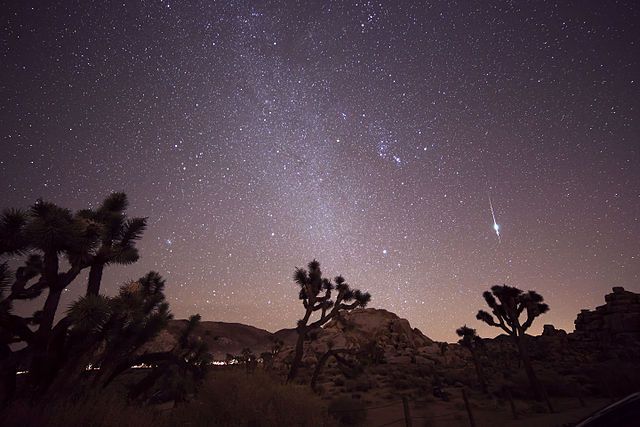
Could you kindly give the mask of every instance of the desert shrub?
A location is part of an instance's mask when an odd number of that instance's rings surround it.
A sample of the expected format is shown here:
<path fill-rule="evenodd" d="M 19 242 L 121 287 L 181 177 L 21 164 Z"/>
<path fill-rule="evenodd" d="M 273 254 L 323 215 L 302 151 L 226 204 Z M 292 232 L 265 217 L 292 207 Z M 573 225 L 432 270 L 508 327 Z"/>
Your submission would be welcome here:
<path fill-rule="evenodd" d="M 404 390 L 410 388 L 412 386 L 411 382 L 404 378 L 394 378 L 392 381 L 392 385 L 395 389 L 400 390 Z"/>
<path fill-rule="evenodd" d="M 250 376 L 238 371 L 215 372 L 201 390 L 196 401 L 175 410 L 167 421 L 167 425 L 216 426 L 245 426 L 266 427 L 287 425 L 306 426 L 322 425 L 326 417 L 326 406 L 319 397 L 312 393 L 309 387 L 281 383 L 264 371 L 257 371 Z"/>
<path fill-rule="evenodd" d="M 364 422 L 367 416 L 367 411 L 363 402 L 359 400 L 348 397 L 341 397 L 332 400 L 329 405 L 328 413 L 342 425 L 358 425 Z"/>
<path fill-rule="evenodd" d="M 108 427 L 114 426 L 125 427 L 152 427 L 158 425 L 158 413 L 140 406 L 133 406 L 127 405 L 123 398 L 119 395 L 108 390 L 98 396 L 90 395 L 75 401 L 58 399 L 50 403 L 34 406 L 26 400 L 16 400 L 4 411 L 0 415 L 0 425 L 7 427 L 35 427 L 46 426 L 50 427 L 83 426 Z"/>
<path fill-rule="evenodd" d="M 375 382 L 366 377 L 361 377 L 351 380 L 347 380 L 345 389 L 350 392 L 356 391 L 361 392 L 365 392 L 369 390 L 375 386 Z"/>
<path fill-rule="evenodd" d="M 307 387 L 282 384 L 265 372 L 257 371 L 249 376 L 238 370 L 225 369 L 210 372 L 198 394 L 189 401 L 174 408 L 170 405 L 161 407 L 136 405 L 128 405 L 120 389 L 104 390 L 101 395 L 87 396 L 78 401 L 60 400 L 45 406 L 33 407 L 23 401 L 16 402 L 0 415 L 0 424 L 4 427 L 76 426 L 109 427 L 163 427 L 186 425 L 193 427 L 203 426 L 238 426 L 271 427 L 287 425 L 306 426 L 327 425 L 326 404 Z"/>

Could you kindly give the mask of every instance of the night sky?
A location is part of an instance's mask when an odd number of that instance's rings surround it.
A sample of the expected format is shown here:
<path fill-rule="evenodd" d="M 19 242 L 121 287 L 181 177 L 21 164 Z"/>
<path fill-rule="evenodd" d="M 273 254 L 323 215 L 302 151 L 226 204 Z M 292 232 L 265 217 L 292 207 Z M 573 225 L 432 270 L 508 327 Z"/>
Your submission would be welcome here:
<path fill-rule="evenodd" d="M 102 288 L 112 295 L 120 284 L 153 269 L 165 276 L 172 310 L 178 319 L 199 311 L 203 319 L 241 322 L 272 330 L 293 326 L 303 311 L 292 276 L 294 269 L 316 257 L 329 277 L 342 273 L 351 285 L 372 292 L 372 306 L 392 310 L 433 339 L 454 341 L 456 327 L 466 323 L 488 336 L 497 333 L 474 319 L 486 288 L 504 283 L 541 292 L 551 307 L 532 330 L 539 333 L 544 322 L 571 330 L 578 310 L 598 306 L 614 284 L 640 292 L 640 3 L 634 0 L 553 2 L 495 1 L 362 2 L 300 1 L 280 2 L 180 1 L 111 2 L 96 1 L 10 2 L 1 7 L 0 74 L 0 207 L 27 207 L 40 197 L 74 209 L 95 206 L 111 191 L 125 191 L 130 199 L 130 215 L 149 216 L 149 228 L 139 246 L 142 258 L 136 265 L 109 267 Z M 66 292 L 64 305 L 84 291 L 79 281 Z M 500 242 L 494 230 L 489 197 L 500 229 Z"/>

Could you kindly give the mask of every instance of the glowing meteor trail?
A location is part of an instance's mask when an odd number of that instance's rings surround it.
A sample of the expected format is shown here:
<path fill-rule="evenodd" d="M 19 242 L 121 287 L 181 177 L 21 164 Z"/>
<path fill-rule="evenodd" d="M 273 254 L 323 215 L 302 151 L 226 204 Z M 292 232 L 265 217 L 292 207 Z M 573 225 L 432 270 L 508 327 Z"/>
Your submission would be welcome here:
<path fill-rule="evenodd" d="M 501 243 L 500 228 L 501 227 L 497 224 L 494 210 L 490 194 L 489 195 L 489 200 L 491 213 L 493 221 L 493 228 L 495 231 L 499 243 Z"/>

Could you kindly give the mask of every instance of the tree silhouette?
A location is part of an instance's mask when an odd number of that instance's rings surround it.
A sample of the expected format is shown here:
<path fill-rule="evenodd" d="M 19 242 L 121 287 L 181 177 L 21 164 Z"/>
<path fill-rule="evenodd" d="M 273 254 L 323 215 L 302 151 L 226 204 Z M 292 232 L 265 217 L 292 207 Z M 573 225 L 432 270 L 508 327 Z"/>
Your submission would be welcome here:
<path fill-rule="evenodd" d="M 140 355 L 133 361 L 133 365 L 144 364 L 153 366 L 152 371 L 129 389 L 129 399 L 144 400 L 150 398 L 150 391 L 157 389 L 164 394 L 164 400 L 174 400 L 176 405 L 186 400 L 186 396 L 197 391 L 203 380 L 212 357 L 206 344 L 200 337 L 194 337 L 193 334 L 201 318 L 198 314 L 189 317 L 186 328 L 182 332 L 175 347 L 166 352 L 148 353 Z"/>
<path fill-rule="evenodd" d="M 166 397 L 178 402 L 183 401 L 187 393 L 194 390 L 202 379 L 211 357 L 204 341 L 191 337 L 200 320 L 200 315 L 191 316 L 172 349 L 159 352 L 145 352 L 141 349 L 162 331 L 172 317 L 164 295 L 165 282 L 157 272 L 150 272 L 136 281 L 130 282 L 120 287 L 119 293 L 114 297 L 90 294 L 82 297 L 73 303 L 68 312 L 69 330 L 66 344 L 62 350 L 66 352 L 64 371 L 52 388 L 58 390 L 75 388 L 80 376 L 89 362 L 101 369 L 94 374 L 93 385 L 102 388 L 106 387 L 122 374 L 134 366 L 143 364 L 151 367 L 150 371 L 129 388 L 129 399 L 142 400 L 152 388 L 159 387 Z"/>
<path fill-rule="evenodd" d="M 491 326 L 498 327 L 511 336 L 517 347 L 532 389 L 536 398 L 541 400 L 544 396 L 544 392 L 533 369 L 524 337 L 526 332 L 537 317 L 549 310 L 549 306 L 543 302 L 543 297 L 535 291 L 524 292 L 518 288 L 505 285 L 497 285 L 492 287 L 490 292 L 485 290 L 483 296 L 487 304 L 492 310 L 493 315 L 483 310 L 479 310 L 476 317 Z M 523 323 L 520 322 L 520 317 L 524 312 L 527 316 Z"/>
<path fill-rule="evenodd" d="M 239 357 L 239 360 L 244 364 L 246 373 L 247 375 L 255 370 L 257 366 L 257 357 L 250 348 L 246 347 L 243 348 Z"/>
<path fill-rule="evenodd" d="M 262 359 L 263 367 L 266 370 L 271 370 L 273 367 L 274 358 L 278 355 L 284 344 L 282 340 L 272 337 L 272 345 L 270 350 L 260 354 L 260 358 Z"/>
<path fill-rule="evenodd" d="M 139 257 L 135 242 L 140 239 L 146 227 L 146 218 L 126 218 L 126 210 L 128 206 L 128 201 L 125 193 L 112 193 L 103 202 L 97 210 L 86 209 L 81 211 L 77 214 L 84 219 L 96 225 L 99 235 L 99 244 L 88 261 L 90 268 L 87 285 L 87 295 L 92 294 L 96 295 L 99 293 L 104 266 L 111 264 L 128 264 L 135 263 Z"/>
<path fill-rule="evenodd" d="M 288 381 L 295 379 L 304 353 L 304 343 L 310 332 L 319 328 L 335 317 L 341 312 L 349 311 L 357 307 L 365 307 L 371 299 L 370 294 L 359 290 L 352 290 L 343 277 L 338 276 L 334 279 L 335 284 L 328 279 L 322 277 L 319 261 L 314 260 L 308 263 L 308 270 L 301 268 L 296 268 L 294 275 L 294 281 L 300 286 L 299 298 L 302 302 L 305 309 L 305 314 L 298 322 L 296 329 L 298 336 L 294 356 L 288 376 Z M 311 321 L 312 316 L 319 311 L 320 316 L 316 321 Z M 333 290 L 338 291 L 334 301 L 332 298 Z"/>
<path fill-rule="evenodd" d="M 8 322 L 2 322 L 2 345 L 5 350 L 11 343 L 23 341 L 27 343 L 26 351 L 31 356 L 30 371 L 30 379 L 38 382 L 51 376 L 51 358 L 56 356 L 50 349 L 54 320 L 63 290 L 72 283 L 84 268 L 88 267 L 87 261 L 92 250 L 96 247 L 98 240 L 98 228 L 67 209 L 39 200 L 27 212 L 16 210 L 6 210 L 0 219 L 0 256 L 7 256 L 29 254 L 23 266 L 17 269 L 11 280 L 10 292 L 0 302 L 0 313 Z M 37 312 L 30 318 L 22 318 L 11 313 L 14 300 L 27 300 L 39 297 L 46 288 L 48 292 L 42 310 Z M 4 262 L 5 289 L 8 277 L 11 277 Z M 32 333 L 27 332 L 29 325 L 37 325 L 37 329 Z M 60 263 L 65 258 L 68 266 L 64 271 Z M 17 355 L 4 352 L 7 359 L 13 359 Z"/>
<path fill-rule="evenodd" d="M 481 338 L 477 335 L 476 330 L 468 327 L 465 325 L 456 330 L 457 335 L 460 337 L 459 344 L 469 350 L 473 361 L 480 386 L 483 392 L 487 393 L 487 385 L 483 370 L 479 360 L 478 349 L 481 345 Z"/>
<path fill-rule="evenodd" d="M 95 210 L 82 210 L 75 213 L 51 203 L 39 200 L 27 211 L 12 209 L 5 210 L 0 216 L 0 370 L 5 396 L 9 397 L 15 388 L 15 376 L 18 366 L 29 360 L 29 380 L 41 389 L 47 387 L 53 380 L 64 363 L 65 349 L 71 320 L 65 316 L 53 327 L 63 291 L 76 280 L 83 270 L 89 268 L 88 295 L 98 295 L 103 268 L 112 263 L 126 264 L 134 262 L 139 258 L 135 244 L 146 227 L 146 220 L 142 218 L 126 219 L 127 198 L 123 193 L 113 193 Z M 29 317 L 19 316 L 13 313 L 14 302 L 35 299 L 44 293 L 46 297 L 42 308 Z M 7 261 L 9 257 L 22 260 L 23 264 L 14 271 L 10 270 Z M 100 304 L 100 298 L 91 300 L 95 304 Z M 26 345 L 16 346 L 17 342 Z"/>

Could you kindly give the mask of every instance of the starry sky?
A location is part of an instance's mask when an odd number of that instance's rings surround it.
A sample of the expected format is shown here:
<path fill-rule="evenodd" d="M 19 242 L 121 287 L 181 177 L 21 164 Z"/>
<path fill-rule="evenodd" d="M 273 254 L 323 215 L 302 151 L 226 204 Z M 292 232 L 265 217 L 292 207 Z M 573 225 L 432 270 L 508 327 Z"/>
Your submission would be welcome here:
<path fill-rule="evenodd" d="M 40 197 L 74 209 L 95 206 L 111 191 L 125 191 L 130 199 L 130 215 L 149 216 L 149 228 L 139 245 L 142 257 L 136 265 L 112 267 L 106 272 L 102 290 L 112 294 L 120 284 L 154 268 L 167 279 L 167 296 L 178 319 L 199 311 L 204 319 L 247 323 L 270 330 L 294 326 L 302 311 L 291 273 L 316 257 L 329 277 L 342 273 L 351 285 L 372 292 L 372 306 L 392 310 L 433 339 L 454 341 L 455 329 L 466 322 L 487 337 L 498 332 L 480 324 L 474 314 L 485 305 L 480 293 L 496 283 L 540 291 L 552 308 L 531 330 L 538 333 L 545 322 L 571 330 L 578 310 L 598 306 L 614 284 L 640 292 L 640 4 L 635 1 L 218 1 L 70 1 L 9 3 L 2 6 L 0 44 L 0 207 L 27 207 Z M 65 295 L 65 305 L 82 293 L 83 283 L 74 283 Z M 500 242 L 493 228 L 489 196 L 500 228 Z"/>

